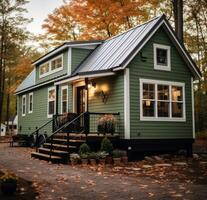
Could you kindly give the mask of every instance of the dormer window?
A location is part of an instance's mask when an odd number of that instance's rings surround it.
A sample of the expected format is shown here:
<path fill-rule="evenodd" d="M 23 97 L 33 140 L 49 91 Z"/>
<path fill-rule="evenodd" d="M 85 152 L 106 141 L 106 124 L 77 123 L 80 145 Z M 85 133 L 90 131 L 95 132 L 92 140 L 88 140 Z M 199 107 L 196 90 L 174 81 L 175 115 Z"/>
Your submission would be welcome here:
<path fill-rule="evenodd" d="M 154 69 L 158 70 L 171 71 L 171 62 L 170 58 L 171 60 L 170 51 L 170 46 L 162 45 L 158 44 L 154 44 Z"/>
<path fill-rule="evenodd" d="M 49 75 L 59 71 L 63 69 L 63 55 L 61 55 L 57 57 L 41 65 L 40 64 L 39 71 L 39 77 L 42 78 Z"/>

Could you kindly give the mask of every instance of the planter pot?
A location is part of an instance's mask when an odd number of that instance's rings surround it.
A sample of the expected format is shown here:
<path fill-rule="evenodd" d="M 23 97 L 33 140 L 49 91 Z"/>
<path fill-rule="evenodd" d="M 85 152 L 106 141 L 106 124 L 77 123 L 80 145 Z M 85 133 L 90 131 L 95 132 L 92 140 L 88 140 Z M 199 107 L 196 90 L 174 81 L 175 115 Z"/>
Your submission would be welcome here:
<path fill-rule="evenodd" d="M 115 165 L 120 165 L 121 163 L 121 158 L 113 158 L 114 164 Z"/>
<path fill-rule="evenodd" d="M 105 163 L 106 159 L 104 158 L 100 159 L 99 160 L 99 164 L 104 165 L 105 165 Z"/>
<path fill-rule="evenodd" d="M 83 165 L 87 165 L 88 163 L 88 159 L 81 159 L 81 161 Z"/>
<path fill-rule="evenodd" d="M 77 165 L 78 164 L 78 160 L 71 160 L 71 164 L 73 165 Z"/>
<path fill-rule="evenodd" d="M 105 163 L 108 164 L 112 164 L 113 162 L 113 158 L 111 156 L 107 156 L 105 160 Z"/>
<path fill-rule="evenodd" d="M 1 185 L 1 190 L 3 194 L 8 195 L 13 195 L 16 191 L 17 187 L 17 183 L 15 182 L 2 182 Z"/>
<path fill-rule="evenodd" d="M 92 165 L 96 165 L 96 159 L 90 159 L 90 164 Z"/>
<path fill-rule="evenodd" d="M 128 158 L 129 157 L 125 156 L 121 158 L 121 162 L 126 165 L 127 163 L 128 165 Z"/>

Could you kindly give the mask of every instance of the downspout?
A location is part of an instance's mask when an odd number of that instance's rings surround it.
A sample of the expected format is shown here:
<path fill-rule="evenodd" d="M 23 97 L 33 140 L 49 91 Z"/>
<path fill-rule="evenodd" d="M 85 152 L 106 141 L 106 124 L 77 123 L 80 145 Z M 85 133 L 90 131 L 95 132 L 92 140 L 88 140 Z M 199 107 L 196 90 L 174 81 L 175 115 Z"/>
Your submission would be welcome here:
<path fill-rule="evenodd" d="M 59 85 L 56 85 L 56 117 L 58 114 L 58 105 L 59 101 L 57 100 L 59 100 L 58 96 L 59 90 Z"/>

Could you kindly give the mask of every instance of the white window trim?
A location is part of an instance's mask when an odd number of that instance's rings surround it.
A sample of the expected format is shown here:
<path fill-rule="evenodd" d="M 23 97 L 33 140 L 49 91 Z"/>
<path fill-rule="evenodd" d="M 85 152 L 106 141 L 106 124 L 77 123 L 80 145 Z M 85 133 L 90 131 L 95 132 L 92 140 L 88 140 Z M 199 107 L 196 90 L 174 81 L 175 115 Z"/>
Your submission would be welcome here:
<path fill-rule="evenodd" d="M 26 116 L 26 95 L 23 95 L 22 98 L 22 115 L 23 117 Z M 23 99 L 25 99 L 25 113 L 23 113 L 23 101 L 24 103 Z"/>
<path fill-rule="evenodd" d="M 62 54 L 60 55 L 59 55 L 47 62 L 46 62 L 39 66 L 39 68 L 41 68 L 41 66 L 45 65 L 45 64 L 49 63 L 49 72 L 45 73 L 41 75 L 40 73 L 40 69 L 39 70 L 39 78 L 43 78 L 47 76 L 57 72 L 63 70 L 63 54 Z M 52 61 L 53 61 L 59 58 L 62 58 L 62 67 L 58 68 L 54 70 L 53 71 L 51 65 Z"/>
<path fill-rule="evenodd" d="M 29 92 L 28 105 L 28 112 L 29 114 L 33 113 L 33 101 L 34 103 L 33 96 L 33 92 L 31 92 L 30 94 Z M 32 96 L 32 110 L 30 110 L 30 96 Z"/>
<path fill-rule="evenodd" d="M 66 108 L 67 112 L 68 110 L 68 87 L 66 84 L 65 86 L 61 86 L 61 114 L 63 114 L 63 109 L 62 105 L 63 101 L 63 90 L 65 90 L 66 88 L 67 92 L 67 96 L 66 103 L 67 101 Z"/>
<path fill-rule="evenodd" d="M 56 112 L 56 87 L 53 86 L 53 87 L 48 88 L 48 93 L 47 97 L 48 95 L 47 100 L 47 118 L 52 118 L 53 116 Z M 55 90 L 55 95 L 54 108 L 54 114 L 49 114 L 49 91 L 52 91 L 50 90 Z"/>
<path fill-rule="evenodd" d="M 154 69 L 157 70 L 171 71 L 171 47 L 166 45 L 156 44 L 154 42 L 153 46 L 154 52 Z M 157 48 L 167 50 L 167 66 L 159 65 L 157 63 Z"/>
<path fill-rule="evenodd" d="M 160 121 L 185 122 L 186 120 L 186 107 L 185 90 L 185 83 L 179 82 L 166 81 L 147 79 L 140 79 L 140 96 L 139 101 L 140 99 L 140 121 Z M 154 84 L 155 84 L 155 103 L 156 101 L 155 110 L 155 117 L 144 117 L 143 114 L 143 108 L 142 104 L 143 96 L 143 83 Z M 158 117 L 157 110 L 157 85 L 168 85 L 169 87 L 169 93 L 170 93 L 169 97 L 170 107 L 169 111 L 170 115 L 169 117 Z M 178 118 L 172 117 L 172 112 L 171 105 L 172 101 L 171 96 L 171 86 L 177 86 L 182 87 L 183 91 L 183 116 L 182 118 Z"/>

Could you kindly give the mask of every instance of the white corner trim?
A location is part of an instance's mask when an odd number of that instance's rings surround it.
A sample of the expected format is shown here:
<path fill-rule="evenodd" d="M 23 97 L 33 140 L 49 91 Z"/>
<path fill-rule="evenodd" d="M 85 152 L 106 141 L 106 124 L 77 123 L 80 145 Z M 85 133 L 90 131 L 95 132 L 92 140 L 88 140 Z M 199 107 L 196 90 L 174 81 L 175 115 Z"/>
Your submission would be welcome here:
<path fill-rule="evenodd" d="M 26 95 L 23 95 L 22 98 L 22 115 L 23 117 L 26 116 L 26 104 L 27 106 L 26 101 Z M 23 106 L 25 106 L 25 113 L 23 113 Z M 23 99 L 24 100 L 25 98 L 25 105 L 24 103 Z"/>
<path fill-rule="evenodd" d="M 30 94 L 29 92 L 28 105 L 28 112 L 29 114 L 33 113 L 33 102 L 34 104 L 33 96 L 33 92 L 31 92 Z M 30 96 L 32 96 L 32 110 L 30 110 Z"/>
<path fill-rule="evenodd" d="M 47 118 L 52 118 L 52 117 L 56 112 L 56 88 L 54 85 L 53 87 L 49 87 L 48 89 L 47 100 Z M 54 109 L 54 114 L 49 114 L 49 91 L 52 91 L 50 90 L 55 90 L 55 96 Z"/>
<path fill-rule="evenodd" d="M 153 49 L 154 55 L 153 53 L 154 61 L 154 69 L 156 70 L 171 71 L 171 47 L 167 45 L 159 44 L 154 43 L 153 45 Z M 167 50 L 167 66 L 157 64 L 157 50 L 158 48 L 161 49 Z"/>
<path fill-rule="evenodd" d="M 185 88 L 185 83 L 181 82 L 167 81 L 160 80 L 144 79 L 140 78 L 139 82 L 140 92 L 140 99 L 139 97 L 140 105 L 140 121 L 159 121 L 176 122 L 186 122 L 186 107 Z M 155 104 L 155 116 L 153 117 L 147 117 L 143 116 L 143 109 L 142 105 L 143 97 L 143 83 L 155 84 L 155 100 L 154 98 Z M 157 85 L 168 85 L 170 94 L 169 97 L 169 103 L 170 107 L 169 111 L 170 116 L 168 117 L 158 117 L 157 108 L 157 101 L 158 103 L 157 94 Z M 172 113 L 171 106 L 172 102 L 173 102 L 171 98 L 171 87 L 174 86 L 178 86 L 182 87 L 183 93 L 183 100 L 181 101 L 183 104 L 183 117 L 181 118 L 176 118 L 172 117 Z"/>
<path fill-rule="evenodd" d="M 193 131 L 192 129 L 193 133 L 193 137 L 195 140 L 195 118 L 194 103 L 194 88 L 193 81 L 193 77 L 191 77 L 191 88 L 192 102 L 192 127 Z"/>
<path fill-rule="evenodd" d="M 125 139 L 130 139 L 130 89 L 129 68 L 126 68 L 124 72 L 124 133 Z"/>
<path fill-rule="evenodd" d="M 67 64 L 68 72 L 67 70 L 69 76 L 70 74 L 71 76 L 72 68 L 72 49 L 70 46 L 68 49 L 68 66 Z"/>
<path fill-rule="evenodd" d="M 65 86 L 61 86 L 61 114 L 63 114 L 62 110 L 63 112 L 62 108 L 63 109 L 62 107 L 63 99 L 63 90 L 65 90 L 66 88 L 67 92 L 67 96 L 66 103 L 67 101 L 66 108 L 67 112 L 68 110 L 68 85 L 63 85 Z"/>

